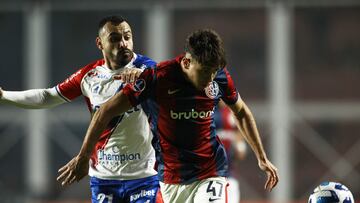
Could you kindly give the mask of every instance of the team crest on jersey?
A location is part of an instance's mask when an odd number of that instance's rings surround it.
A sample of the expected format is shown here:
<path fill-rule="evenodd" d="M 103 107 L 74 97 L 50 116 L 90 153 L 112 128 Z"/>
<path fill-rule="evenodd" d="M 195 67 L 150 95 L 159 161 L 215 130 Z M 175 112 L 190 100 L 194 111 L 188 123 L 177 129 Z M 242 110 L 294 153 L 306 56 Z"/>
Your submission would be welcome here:
<path fill-rule="evenodd" d="M 211 82 L 210 82 L 208 86 L 204 89 L 207 96 L 211 99 L 212 99 L 216 98 L 219 93 L 219 84 L 218 86 L 217 82 L 213 81 Z"/>
<path fill-rule="evenodd" d="M 88 72 L 87 75 L 89 77 L 93 77 L 97 76 L 98 73 L 95 71 L 90 71 L 92 72 Z"/>
<path fill-rule="evenodd" d="M 137 92 L 141 92 L 145 89 L 146 85 L 146 83 L 144 79 L 140 79 L 136 80 L 133 86 L 133 89 Z"/>

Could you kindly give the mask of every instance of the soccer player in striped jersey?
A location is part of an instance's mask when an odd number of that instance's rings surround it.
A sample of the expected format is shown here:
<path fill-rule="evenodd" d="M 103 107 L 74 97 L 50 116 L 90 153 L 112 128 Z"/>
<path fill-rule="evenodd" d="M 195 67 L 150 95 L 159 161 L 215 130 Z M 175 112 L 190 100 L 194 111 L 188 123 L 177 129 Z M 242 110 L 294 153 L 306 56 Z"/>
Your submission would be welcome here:
<path fill-rule="evenodd" d="M 219 202 L 223 203 L 227 202 L 227 189 L 228 163 L 224 148 L 216 134 L 214 122 L 214 109 L 221 98 L 235 114 L 238 126 L 244 133 L 245 138 L 255 153 L 260 169 L 266 173 L 267 177 L 265 188 L 271 190 L 278 182 L 278 175 L 276 167 L 269 161 L 263 147 L 253 115 L 245 103 L 241 98 L 226 67 L 225 53 L 221 39 L 214 30 L 203 29 L 191 33 L 187 39 L 185 46 L 185 53 L 172 60 L 159 63 L 155 69 L 145 69 L 134 85 L 128 85 L 106 103 L 95 113 L 85 137 L 84 143 L 78 155 L 74 160 L 89 159 L 100 135 L 114 116 L 125 111 L 145 101 L 149 104 L 150 115 L 149 120 L 154 136 L 159 140 L 154 143 L 157 159 L 157 168 L 160 181 L 162 195 L 165 202 L 173 203 L 194 202 Z M 81 162 L 73 161 L 72 168 L 64 172 L 64 176 L 76 177 L 83 166 Z"/>
<path fill-rule="evenodd" d="M 92 202 L 132 202 L 144 202 L 153 203 L 162 201 L 157 173 L 154 167 L 155 163 L 155 152 L 152 144 L 153 136 L 145 113 L 140 103 L 113 117 L 96 141 L 96 145 L 86 159 L 77 159 L 85 165 L 75 179 L 60 175 L 68 170 L 68 164 L 59 170 L 60 174 L 58 178 L 64 186 L 79 180 L 89 174 L 91 178 L 90 183 L 92 195 Z M 126 81 L 131 82 L 145 69 L 153 67 L 157 64 L 151 59 L 133 52 L 133 42 L 131 26 L 121 17 L 109 16 L 99 21 L 99 30 L 96 44 L 103 54 L 103 58 L 81 68 L 63 82 L 50 89 L 35 89 L 24 91 L 0 91 L 1 101 L 24 108 L 48 108 L 69 102 L 82 95 L 85 99 L 91 114 L 95 113 L 97 109 L 125 86 Z M 121 79 L 113 79 L 120 75 Z"/>

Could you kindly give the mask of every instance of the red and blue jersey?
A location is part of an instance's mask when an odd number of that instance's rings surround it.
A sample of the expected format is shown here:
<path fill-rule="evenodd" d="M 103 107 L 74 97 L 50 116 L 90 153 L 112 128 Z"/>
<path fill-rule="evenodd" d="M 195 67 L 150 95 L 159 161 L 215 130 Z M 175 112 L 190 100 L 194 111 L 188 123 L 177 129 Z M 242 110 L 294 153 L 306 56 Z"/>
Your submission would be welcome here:
<path fill-rule="evenodd" d="M 228 70 L 224 68 L 219 71 L 213 81 L 203 90 L 197 90 L 185 77 L 180 65 L 180 62 L 183 56 L 180 56 L 175 59 L 159 63 L 155 69 L 146 69 L 141 75 L 134 86 L 128 85 L 123 89 L 124 93 L 129 99 L 133 106 L 146 101 L 147 107 L 142 106 L 148 110 L 150 123 L 153 133 L 157 140 L 152 143 L 157 153 L 158 171 L 160 179 L 163 183 L 176 184 L 186 184 L 194 181 L 216 176 L 228 176 L 228 163 L 224 147 L 216 134 L 214 119 L 214 111 L 220 99 L 224 101 L 228 104 L 234 104 L 238 98 L 238 94 Z"/>

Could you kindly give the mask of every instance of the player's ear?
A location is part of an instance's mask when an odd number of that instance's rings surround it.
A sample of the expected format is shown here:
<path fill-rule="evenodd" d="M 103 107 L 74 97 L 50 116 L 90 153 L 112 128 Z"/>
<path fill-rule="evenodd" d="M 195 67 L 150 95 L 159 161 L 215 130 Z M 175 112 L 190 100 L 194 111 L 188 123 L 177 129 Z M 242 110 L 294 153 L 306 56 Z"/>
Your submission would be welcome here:
<path fill-rule="evenodd" d="M 98 48 L 98 49 L 102 50 L 103 48 L 103 47 L 100 37 L 96 37 L 96 45 Z"/>
<path fill-rule="evenodd" d="M 190 65 L 190 59 L 185 56 L 184 56 L 182 60 L 183 60 L 184 68 L 188 69 Z"/>

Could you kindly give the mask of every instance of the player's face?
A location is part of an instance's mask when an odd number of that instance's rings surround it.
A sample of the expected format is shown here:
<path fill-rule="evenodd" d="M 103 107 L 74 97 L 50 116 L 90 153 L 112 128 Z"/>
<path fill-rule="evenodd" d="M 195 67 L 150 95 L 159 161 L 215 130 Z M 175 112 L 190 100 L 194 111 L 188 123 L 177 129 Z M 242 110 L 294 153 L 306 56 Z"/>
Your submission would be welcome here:
<path fill-rule="evenodd" d="M 184 68 L 185 73 L 190 81 L 197 88 L 195 89 L 201 90 L 208 86 L 208 85 L 215 77 L 218 70 L 218 67 L 206 67 L 202 65 L 197 61 L 193 58 L 192 58 L 190 53 L 186 53 L 185 56 L 182 61 L 182 65 L 186 68 Z"/>
<path fill-rule="evenodd" d="M 131 28 L 127 22 L 123 22 L 118 25 L 114 25 L 108 21 L 100 31 L 97 40 L 98 47 L 102 50 L 104 57 L 110 68 L 116 68 L 114 69 L 120 68 L 124 66 L 130 62 L 133 57 L 133 40 Z"/>

